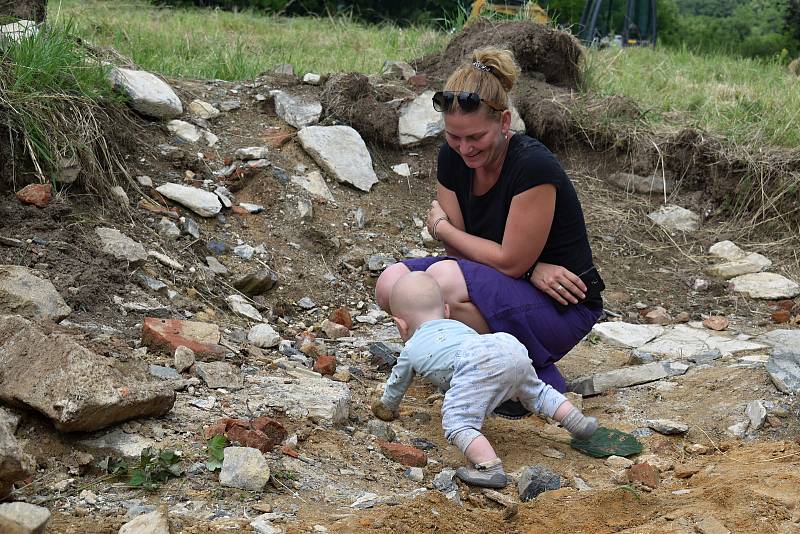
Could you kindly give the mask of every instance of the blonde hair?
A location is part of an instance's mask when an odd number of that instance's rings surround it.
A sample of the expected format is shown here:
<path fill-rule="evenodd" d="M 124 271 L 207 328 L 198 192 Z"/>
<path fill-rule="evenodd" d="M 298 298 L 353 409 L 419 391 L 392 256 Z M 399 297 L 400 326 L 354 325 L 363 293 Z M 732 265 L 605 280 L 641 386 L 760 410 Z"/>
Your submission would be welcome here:
<path fill-rule="evenodd" d="M 404 275 L 396 282 L 390 296 L 390 309 L 393 315 L 402 319 L 407 323 L 412 333 L 423 322 L 433 319 L 440 319 L 444 317 L 444 306 L 445 302 L 439 285 L 433 277 L 424 271 L 416 271 Z"/>
<path fill-rule="evenodd" d="M 482 99 L 494 102 L 508 108 L 509 104 L 508 94 L 511 90 L 519 74 L 519 68 L 516 63 L 512 51 L 491 47 L 485 47 L 473 51 L 470 61 L 463 64 L 451 74 L 444 86 L 445 91 L 478 93 Z M 482 103 L 484 108 L 489 112 L 499 116 L 499 113 Z M 458 107 L 457 98 L 454 102 L 453 111 Z M 487 71 L 475 65 L 484 65 Z"/>

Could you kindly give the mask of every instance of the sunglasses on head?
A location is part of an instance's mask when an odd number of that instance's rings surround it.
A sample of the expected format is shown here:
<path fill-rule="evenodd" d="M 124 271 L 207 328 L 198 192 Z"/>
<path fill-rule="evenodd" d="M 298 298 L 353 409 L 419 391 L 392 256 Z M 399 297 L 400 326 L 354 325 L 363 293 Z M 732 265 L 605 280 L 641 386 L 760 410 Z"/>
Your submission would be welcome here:
<path fill-rule="evenodd" d="M 434 94 L 432 99 L 434 109 L 438 112 L 448 112 L 453 108 L 453 103 L 457 100 L 459 108 L 465 113 L 469 113 L 477 110 L 482 101 L 495 111 L 504 111 L 506 107 L 489 100 L 482 99 L 478 93 L 472 92 L 439 91 Z"/>

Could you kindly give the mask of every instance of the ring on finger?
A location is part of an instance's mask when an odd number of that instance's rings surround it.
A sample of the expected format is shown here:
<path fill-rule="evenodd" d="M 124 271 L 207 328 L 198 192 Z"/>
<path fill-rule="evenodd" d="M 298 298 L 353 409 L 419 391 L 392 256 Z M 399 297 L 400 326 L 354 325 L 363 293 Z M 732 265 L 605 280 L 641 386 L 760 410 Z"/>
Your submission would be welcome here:
<path fill-rule="evenodd" d="M 555 288 L 555 290 L 560 292 L 560 291 L 564 290 L 564 287 L 561 285 L 557 285 Z"/>

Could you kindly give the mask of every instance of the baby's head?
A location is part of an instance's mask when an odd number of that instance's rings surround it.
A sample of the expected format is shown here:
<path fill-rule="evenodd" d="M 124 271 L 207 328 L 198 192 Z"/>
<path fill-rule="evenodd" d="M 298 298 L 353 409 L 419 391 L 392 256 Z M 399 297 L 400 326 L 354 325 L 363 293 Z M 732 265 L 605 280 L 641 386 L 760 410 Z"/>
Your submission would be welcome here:
<path fill-rule="evenodd" d="M 416 271 L 403 276 L 395 283 L 390 298 L 390 309 L 404 341 L 409 339 L 420 325 L 427 321 L 449 317 L 449 309 L 445 303 L 440 287 L 433 277 L 423 271 Z"/>

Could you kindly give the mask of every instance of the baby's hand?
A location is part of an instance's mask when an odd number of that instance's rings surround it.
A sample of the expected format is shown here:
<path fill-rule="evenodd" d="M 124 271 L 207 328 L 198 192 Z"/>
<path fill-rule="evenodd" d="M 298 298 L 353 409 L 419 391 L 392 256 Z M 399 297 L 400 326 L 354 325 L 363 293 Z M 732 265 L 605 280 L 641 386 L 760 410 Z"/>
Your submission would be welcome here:
<path fill-rule="evenodd" d="M 399 416 L 399 412 L 391 410 L 383 404 L 381 400 L 377 398 L 372 404 L 371 408 L 373 413 L 380 419 L 386 421 L 391 421 L 395 419 Z"/>

